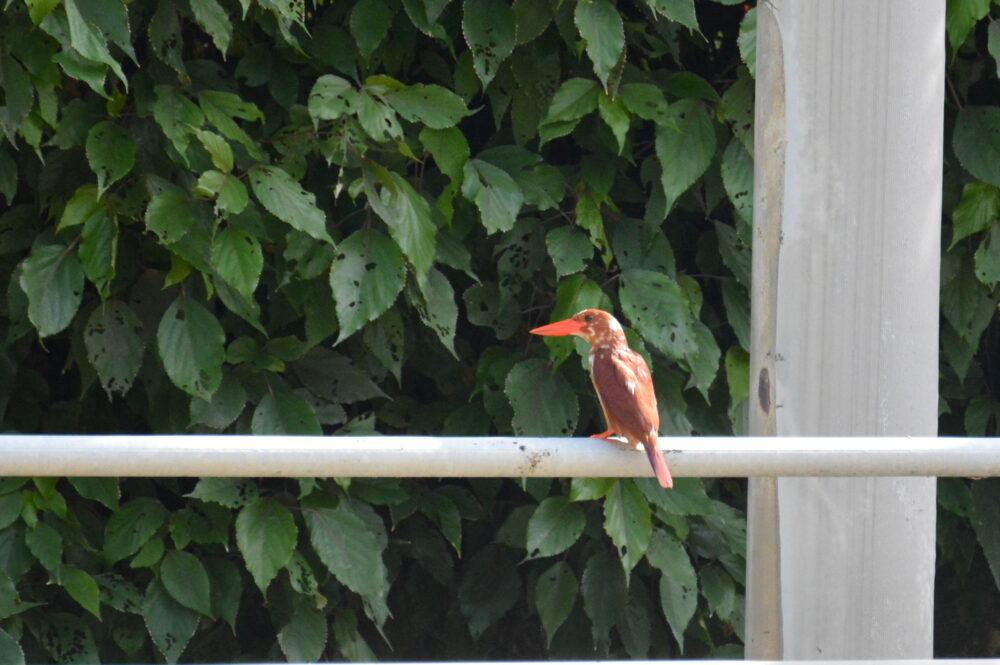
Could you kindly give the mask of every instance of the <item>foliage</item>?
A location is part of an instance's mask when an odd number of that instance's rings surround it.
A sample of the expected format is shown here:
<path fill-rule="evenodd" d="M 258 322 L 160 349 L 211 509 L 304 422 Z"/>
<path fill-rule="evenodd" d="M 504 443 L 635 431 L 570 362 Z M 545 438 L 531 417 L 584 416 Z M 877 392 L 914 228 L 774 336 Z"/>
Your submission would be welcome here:
<path fill-rule="evenodd" d="M 334 3 L 210 0 L 10 1 L 0 19 L 0 197 L 0 287 L 0 412 L 7 432 L 584 434 L 601 424 L 577 345 L 568 340 L 531 340 L 525 329 L 595 304 L 622 313 L 628 335 L 653 365 L 665 435 L 743 433 L 747 374 L 754 11 L 728 1 L 358 0 Z M 733 656 L 741 652 L 745 543 L 742 484 L 682 479 L 669 494 L 647 480 L 502 481 L 33 478 L 0 480 L 0 653 L 10 662 L 502 658 Z M 983 49 L 996 54 L 997 30 L 978 2 L 949 2 L 955 159 L 945 169 L 955 242 L 943 261 L 944 423 L 994 428 L 988 349 L 997 276 L 993 236 L 997 213 L 996 71 Z M 976 518 L 963 496 L 989 502 L 991 490 L 956 488 L 957 504 L 941 503 L 966 552 L 998 556 L 990 521 Z"/>

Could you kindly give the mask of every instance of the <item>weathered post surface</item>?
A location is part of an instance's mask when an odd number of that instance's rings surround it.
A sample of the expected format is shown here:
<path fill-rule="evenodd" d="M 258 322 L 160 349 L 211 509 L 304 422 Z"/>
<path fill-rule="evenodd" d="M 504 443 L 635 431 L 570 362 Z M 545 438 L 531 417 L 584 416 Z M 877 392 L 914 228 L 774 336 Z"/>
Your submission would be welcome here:
<path fill-rule="evenodd" d="M 937 418 L 938 314 L 944 71 L 945 2 L 901 0 L 771 0 L 758 6 L 750 433 L 754 435 L 935 435 Z M 935 478 L 782 478 L 751 480 L 747 612 L 747 658 L 804 659 L 932 658 L 935 537 Z"/>

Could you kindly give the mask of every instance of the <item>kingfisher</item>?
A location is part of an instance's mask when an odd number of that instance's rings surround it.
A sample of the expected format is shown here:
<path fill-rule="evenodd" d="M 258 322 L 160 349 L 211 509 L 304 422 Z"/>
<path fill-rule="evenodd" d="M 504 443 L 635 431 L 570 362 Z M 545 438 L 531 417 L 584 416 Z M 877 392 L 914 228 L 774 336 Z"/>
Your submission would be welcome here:
<path fill-rule="evenodd" d="M 570 318 L 529 330 L 534 334 L 546 336 L 576 335 L 587 341 L 591 347 L 588 356 L 591 379 L 607 424 L 607 431 L 592 436 L 620 445 L 612 436 L 623 437 L 632 450 L 642 444 L 658 481 L 663 488 L 673 487 L 672 477 L 658 444 L 659 415 L 650 371 L 642 356 L 629 347 L 621 324 L 608 312 L 595 309 L 585 309 Z"/>

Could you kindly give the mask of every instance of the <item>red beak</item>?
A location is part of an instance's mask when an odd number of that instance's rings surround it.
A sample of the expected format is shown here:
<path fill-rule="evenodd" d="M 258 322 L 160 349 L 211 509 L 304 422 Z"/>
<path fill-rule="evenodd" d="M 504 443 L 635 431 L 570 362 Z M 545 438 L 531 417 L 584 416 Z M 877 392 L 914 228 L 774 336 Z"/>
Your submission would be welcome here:
<path fill-rule="evenodd" d="M 530 333 L 545 336 L 562 336 L 569 335 L 580 332 L 583 328 L 581 324 L 571 318 L 560 321 L 536 328 L 529 331 Z"/>

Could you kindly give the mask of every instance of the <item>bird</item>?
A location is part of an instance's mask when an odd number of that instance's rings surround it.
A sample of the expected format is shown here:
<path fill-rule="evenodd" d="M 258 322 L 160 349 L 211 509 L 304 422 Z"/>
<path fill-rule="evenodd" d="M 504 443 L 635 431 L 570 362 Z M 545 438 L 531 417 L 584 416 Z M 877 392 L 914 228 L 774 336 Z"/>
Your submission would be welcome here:
<path fill-rule="evenodd" d="M 607 424 L 607 431 L 591 436 L 618 445 L 622 444 L 610 438 L 615 435 L 625 438 L 630 449 L 642 444 L 659 483 L 664 489 L 673 487 L 672 477 L 658 444 L 659 415 L 650 371 L 643 357 L 629 347 L 622 327 L 616 318 L 606 311 L 595 309 L 584 309 L 570 318 L 531 329 L 529 333 L 545 336 L 575 335 L 587 341 L 591 347 L 588 356 L 591 379 Z"/>

